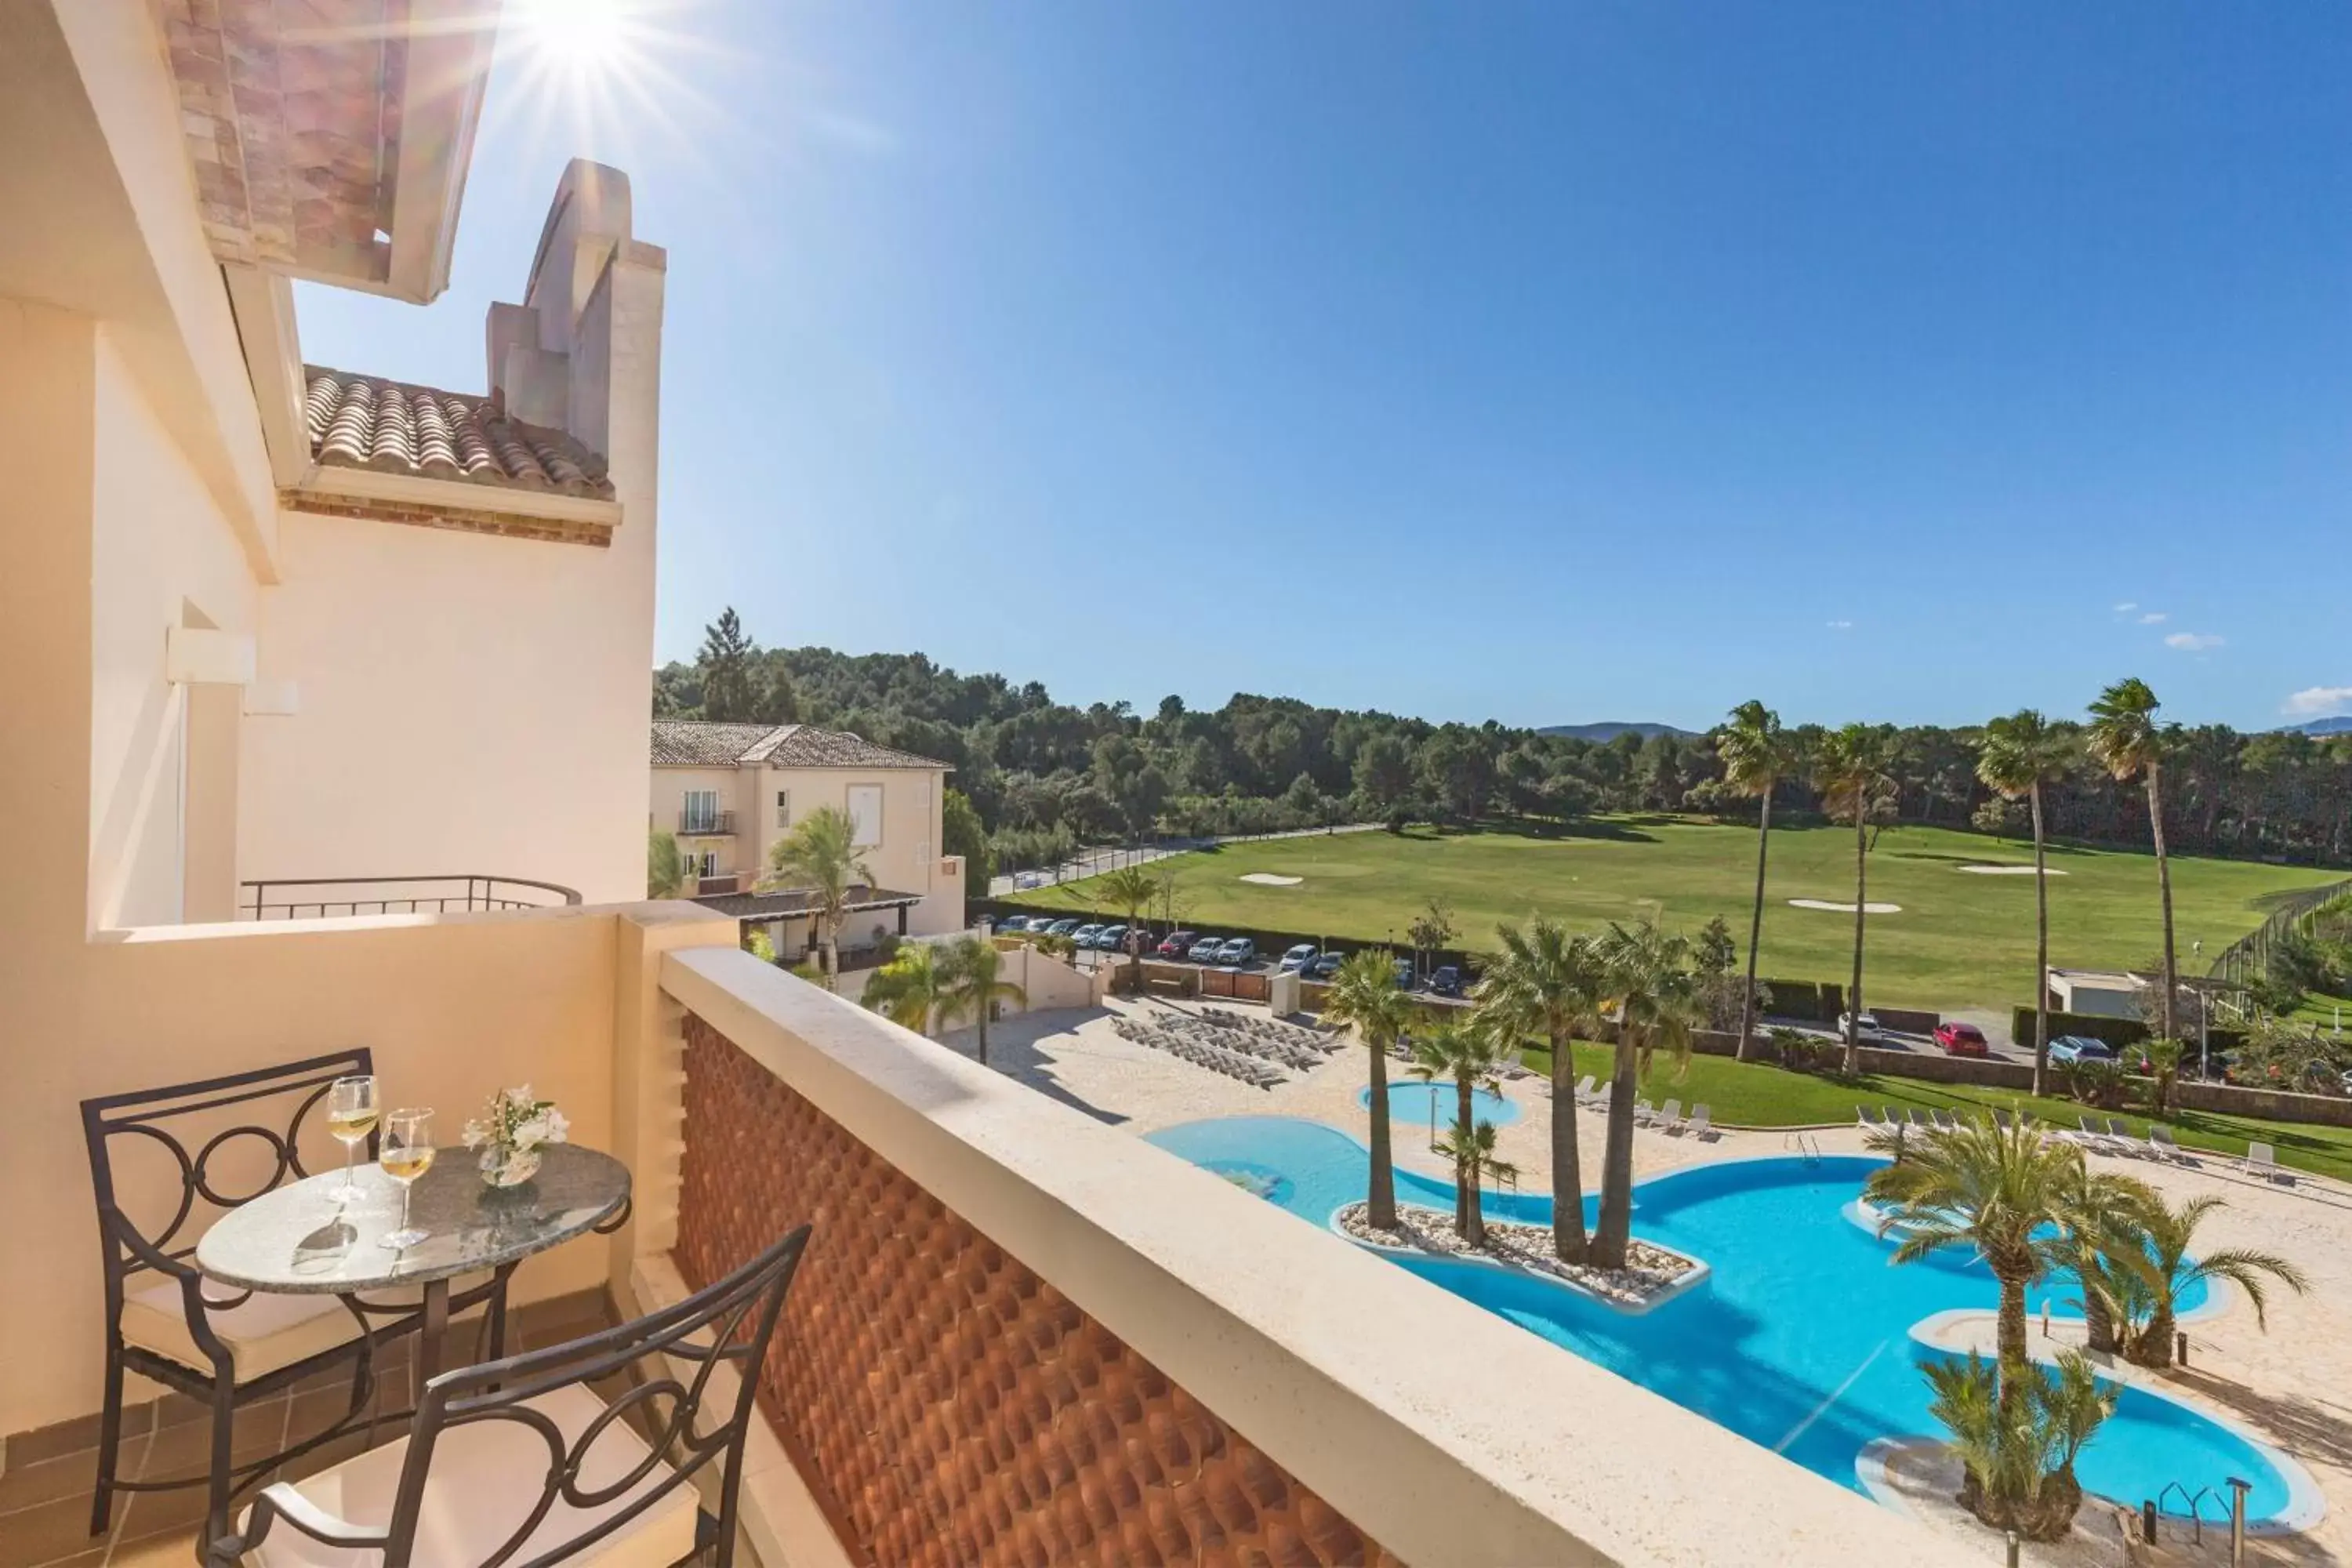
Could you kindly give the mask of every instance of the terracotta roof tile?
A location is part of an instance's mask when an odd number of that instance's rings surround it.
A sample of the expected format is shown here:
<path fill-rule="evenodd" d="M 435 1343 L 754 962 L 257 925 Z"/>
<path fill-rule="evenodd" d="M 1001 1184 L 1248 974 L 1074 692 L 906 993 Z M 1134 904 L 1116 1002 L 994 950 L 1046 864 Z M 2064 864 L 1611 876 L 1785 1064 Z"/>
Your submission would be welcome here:
<path fill-rule="evenodd" d="M 497 401 L 307 365 L 305 409 L 313 459 L 322 464 L 603 500 L 615 496 L 603 459 L 566 434 L 509 419 Z"/>
<path fill-rule="evenodd" d="M 780 725 L 660 720 L 652 721 L 652 760 L 656 765 L 730 766 L 743 763 L 763 763 L 774 767 L 823 767 L 945 769 L 945 763 L 873 743 L 853 733 L 803 725 Z"/>

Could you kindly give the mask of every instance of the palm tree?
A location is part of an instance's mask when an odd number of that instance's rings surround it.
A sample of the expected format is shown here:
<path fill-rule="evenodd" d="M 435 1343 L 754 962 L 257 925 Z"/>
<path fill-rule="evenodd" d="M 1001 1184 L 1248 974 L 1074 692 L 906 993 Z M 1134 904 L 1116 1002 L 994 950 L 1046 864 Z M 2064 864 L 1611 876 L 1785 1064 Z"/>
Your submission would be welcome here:
<path fill-rule="evenodd" d="M 647 898 L 658 900 L 686 896 L 688 879 L 685 861 L 675 836 L 671 832 L 649 827 L 647 879 Z"/>
<path fill-rule="evenodd" d="M 816 936 L 821 943 L 826 985 L 831 989 L 838 974 L 838 931 L 846 915 L 850 891 L 857 886 L 874 887 L 877 879 L 859 851 L 851 820 L 845 811 L 826 805 L 812 811 L 771 847 L 769 870 L 758 884 L 762 890 L 793 890 L 810 893 Z"/>
<path fill-rule="evenodd" d="M 945 965 L 938 960 L 934 943 L 908 942 L 868 978 L 861 1000 L 865 1006 L 917 1033 L 928 1035 L 941 1008 L 944 998 Z"/>
<path fill-rule="evenodd" d="M 1024 987 L 999 978 L 1003 955 L 993 943 L 966 935 L 947 945 L 949 950 L 940 963 L 940 1014 L 944 1019 L 970 1016 L 975 1026 L 977 1060 L 983 1067 L 987 1065 L 987 1026 L 995 1005 L 1003 1000 L 1025 1008 L 1028 1000 Z"/>
<path fill-rule="evenodd" d="M 2058 1355 L 2055 1377 L 2032 1371 L 2024 1385 L 2021 1420 L 2000 1408 L 2001 1377 L 1973 1352 L 1965 1363 L 1931 1361 L 1921 1369 L 1934 1394 L 1929 1413 L 1950 1432 L 1966 1476 L 1957 1500 L 1987 1524 L 2034 1541 L 2056 1541 L 2068 1535 L 2083 1495 L 2074 1465 L 2083 1447 L 2120 1402 L 2120 1387 L 2101 1384 L 2087 1355 L 2071 1350 Z"/>
<path fill-rule="evenodd" d="M 2028 799 L 2033 837 L 2037 917 L 2036 1019 L 2032 1094 L 2042 1095 L 2047 1066 L 2049 964 L 2047 879 L 2043 787 L 2060 781 L 2074 763 L 2075 753 L 2071 735 L 2052 726 L 2038 710 L 2027 709 L 1988 722 L 1980 743 L 1977 772 L 1980 781 L 2008 800 Z"/>
<path fill-rule="evenodd" d="M 1122 910 L 1129 931 L 1127 946 L 1129 960 L 1128 970 L 1129 991 L 1141 991 L 1141 943 L 1135 935 L 1142 913 L 1160 892 L 1160 879 L 1145 866 L 1130 865 L 1109 872 L 1096 880 L 1091 889 L 1097 902 Z"/>
<path fill-rule="evenodd" d="M 1480 1167 L 1490 1166 L 1494 1145 L 1490 1123 L 1480 1123 L 1475 1116 L 1475 1090 L 1499 1091 L 1501 1068 L 1513 1056 L 1513 1034 L 1491 1017 L 1475 1015 L 1465 1023 L 1439 1025 L 1414 1037 L 1409 1070 L 1427 1083 L 1448 1079 L 1455 1085 L 1457 1106 L 1450 1140 L 1440 1147 L 1453 1156 L 1455 1169 L 1455 1231 L 1473 1247 L 1484 1246 L 1485 1233 L 1478 1195 Z M 1483 1146 L 1477 1138 L 1481 1125 L 1491 1131 Z"/>
<path fill-rule="evenodd" d="M 2126 1358 L 2137 1364 L 2158 1370 L 2174 1364 L 2178 1298 L 2194 1282 L 2228 1279 L 2246 1294 L 2260 1327 L 2266 1329 L 2266 1279 L 2283 1284 L 2300 1295 L 2308 1289 L 2308 1279 L 2298 1267 L 2280 1256 L 2251 1248 L 2224 1248 L 2193 1258 L 2189 1256 L 2195 1231 L 2205 1219 L 2226 1205 L 2221 1196 L 2207 1194 L 2189 1198 L 2175 1208 L 2157 1199 L 2148 1205 L 2143 1218 L 2146 1252 L 2151 1266 L 2128 1278 L 2125 1293 L 2127 1320 L 2121 1346 Z"/>
<path fill-rule="evenodd" d="M 1486 1179 L 1515 1184 L 1519 1173 L 1517 1166 L 1496 1156 L 1497 1131 L 1492 1121 L 1479 1121 L 1467 1131 L 1457 1125 L 1445 1128 L 1438 1136 L 1433 1151 L 1453 1163 L 1457 1192 L 1465 1187 L 1475 1195 Z M 1469 1229 L 1461 1232 L 1471 1246 L 1484 1247 L 1486 1235 L 1481 1208 L 1475 1200 L 1468 1206 Z"/>
<path fill-rule="evenodd" d="M 2059 1196 L 2059 1206 L 2072 1217 L 2066 1227 L 2045 1236 L 2042 1245 L 2045 1268 L 2073 1271 L 2081 1286 L 2080 1304 L 2084 1321 L 2087 1350 L 2110 1355 L 2121 1350 L 2119 1326 L 2128 1300 L 2148 1269 L 2147 1238 L 2148 1215 L 2159 1202 L 2150 1186 L 2136 1178 L 2093 1170 L 2087 1162 L 2078 1162 L 2064 1173 L 2070 1184 Z"/>
<path fill-rule="evenodd" d="M 2175 998 L 2178 984 L 2173 911 L 2162 810 L 2161 765 L 2168 737 L 2154 718 L 2160 703 L 2146 682 L 2133 677 L 2108 686 L 2090 706 L 2092 720 L 2087 735 L 2090 752 L 2119 782 L 2137 777 L 2144 780 L 2158 870 L 2163 929 L 2161 1018 L 2160 1036 L 2176 1039 Z"/>
<path fill-rule="evenodd" d="M 1574 1084 L 1577 1080 L 1571 1044 L 1579 1029 L 1591 1030 L 1604 1012 L 1604 972 L 1591 941 L 1571 936 L 1555 921 L 1538 916 L 1524 927 L 1498 927 L 1499 954 L 1489 963 L 1476 991 L 1479 1007 L 1493 1014 L 1498 1025 L 1517 1033 L 1539 1033 L 1547 1039 L 1551 1054 L 1551 1148 L 1554 1250 L 1561 1261 L 1581 1263 L 1587 1251 Z"/>
<path fill-rule="evenodd" d="M 1725 784 L 1738 794 L 1757 798 L 1759 803 L 1758 858 L 1746 984 L 1743 991 L 1736 1058 L 1747 1061 L 1753 1032 L 1761 921 L 1765 906 L 1767 858 L 1773 793 L 1783 776 L 1792 769 L 1793 751 L 1777 713 L 1752 699 L 1732 710 L 1726 724 L 1715 737 L 1715 750 L 1725 769 Z"/>
<path fill-rule="evenodd" d="M 1629 1241 L 1636 1078 L 1647 1073 L 1654 1052 L 1664 1047 L 1680 1061 L 1686 1061 L 1701 1008 L 1690 947 L 1685 938 L 1663 932 L 1653 921 L 1629 927 L 1614 923 L 1596 944 L 1608 992 L 1618 1000 L 1618 1026 L 1605 1144 L 1601 1201 L 1589 1260 L 1602 1268 L 1624 1268 Z"/>
<path fill-rule="evenodd" d="M 1376 1229 L 1393 1230 L 1397 1226 L 1391 1135 L 1387 1070 L 1388 1051 L 1403 1033 L 1414 1012 L 1411 1000 L 1396 984 L 1394 956 L 1384 949 L 1364 948 L 1349 956 L 1335 974 L 1324 1004 L 1324 1017 L 1351 1027 L 1369 1050 L 1370 1130 L 1367 1219 Z"/>
<path fill-rule="evenodd" d="M 1851 814 L 1855 827 L 1855 884 L 1853 953 L 1847 1014 L 1844 1072 L 1859 1071 L 1859 1029 L 1864 1008 L 1862 990 L 1866 911 L 1866 873 L 1870 820 L 1878 794 L 1888 783 L 1887 772 L 1892 753 L 1891 735 L 1885 728 L 1855 722 L 1823 736 L 1816 763 L 1816 782 L 1825 806 L 1834 817 Z"/>
<path fill-rule="evenodd" d="M 1891 1260 L 1897 1265 L 1916 1263 L 1948 1247 L 1971 1247 L 1980 1256 L 1998 1283 L 1997 1344 L 2000 1415 L 2007 1426 L 2025 1419 L 2031 1373 L 2028 1352 L 2027 1292 L 2044 1274 L 2051 1260 L 2036 1232 L 2079 1228 L 2083 1219 L 2073 1205 L 2084 1189 L 2083 1153 L 2075 1145 L 2044 1138 L 2020 1120 L 2007 1130 L 1979 1115 L 1966 1119 L 1955 1129 L 1909 1137 L 1897 1162 L 1872 1172 L 1864 1194 L 1883 1211 L 1880 1234 L 1903 1234 Z"/>

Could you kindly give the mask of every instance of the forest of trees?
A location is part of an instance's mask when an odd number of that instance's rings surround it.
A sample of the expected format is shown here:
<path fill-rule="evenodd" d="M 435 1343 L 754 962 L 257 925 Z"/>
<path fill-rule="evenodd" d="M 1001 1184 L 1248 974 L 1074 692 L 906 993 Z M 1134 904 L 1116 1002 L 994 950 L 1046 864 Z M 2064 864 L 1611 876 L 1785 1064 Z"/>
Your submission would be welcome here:
<path fill-rule="evenodd" d="M 1115 842 L 1156 832 L 1223 835 L 1378 819 L 1454 823 L 1507 817 L 1573 818 L 1599 812 L 1657 810 L 1753 817 L 1754 805 L 1727 786 L 1712 738 L 1624 735 L 1604 743 L 1486 722 L 1475 725 L 1316 707 L 1290 698 L 1237 694 L 1216 710 L 1194 710 L 1171 695 L 1143 715 L 1124 702 L 1077 707 L 1055 702 L 1044 686 L 992 674 L 961 675 L 918 654 L 845 655 L 828 648 L 760 649 L 730 610 L 709 628 L 699 658 L 656 672 L 656 716 L 823 724 L 946 762 L 974 812 L 997 871 L 1049 864 L 1080 844 Z M 2164 795 L 2167 834 L 2173 851 L 2339 866 L 2352 859 L 2352 734 L 2250 733 L 2210 725 L 2168 730 Z M 1978 729 L 1907 726 L 1891 729 L 1893 790 L 1873 808 L 1873 819 L 2021 833 L 2023 807 L 1995 796 L 1977 780 Z M 2149 841 L 2143 788 L 2086 765 L 2074 770 L 2044 796 L 2052 837 L 2141 848 Z M 1802 823 L 1822 808 L 1801 766 L 1774 794 L 1775 823 Z M 1790 730 L 1801 758 L 1819 745 L 1820 725 Z"/>

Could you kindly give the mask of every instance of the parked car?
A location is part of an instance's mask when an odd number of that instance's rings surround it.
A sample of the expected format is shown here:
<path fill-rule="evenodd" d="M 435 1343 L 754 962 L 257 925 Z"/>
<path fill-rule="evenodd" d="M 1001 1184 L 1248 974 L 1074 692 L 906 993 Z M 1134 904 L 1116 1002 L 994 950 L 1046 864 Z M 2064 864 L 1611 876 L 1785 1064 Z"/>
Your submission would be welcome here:
<path fill-rule="evenodd" d="M 2048 1047 L 2048 1058 L 2053 1061 L 2069 1062 L 2090 1060 L 2114 1062 L 2116 1058 L 2116 1051 L 2106 1043 L 2089 1037 L 2062 1036 L 2050 1040 Z"/>
<path fill-rule="evenodd" d="M 1302 972 L 1306 978 L 1320 982 L 1328 982 L 1335 976 L 1344 962 L 1344 955 L 1337 952 L 1325 952 L 1314 959 Z"/>
<path fill-rule="evenodd" d="M 1117 952 L 1121 951 L 1129 928 L 1122 924 L 1103 926 L 1097 933 L 1092 942 L 1088 944 L 1094 951 L 1108 952 Z"/>
<path fill-rule="evenodd" d="M 1254 940 L 1246 937 L 1235 937 L 1222 943 L 1217 952 L 1216 962 L 1222 965 L 1244 965 L 1255 961 L 1255 949 Z"/>
<path fill-rule="evenodd" d="M 1188 960 L 1193 963 L 1213 964 L 1219 962 L 1218 952 L 1224 944 L 1223 940 L 1211 936 L 1203 938 L 1190 948 L 1187 953 Z"/>
<path fill-rule="evenodd" d="M 1075 938 L 1080 928 L 1080 921 L 1074 918 L 1055 921 L 1048 929 L 1051 935 Z M 1033 923 L 1033 931 L 1036 928 Z"/>
<path fill-rule="evenodd" d="M 1318 955 L 1318 949 L 1313 944 L 1302 943 L 1292 946 L 1285 952 L 1277 967 L 1277 973 L 1302 973 Z"/>
<path fill-rule="evenodd" d="M 1188 954 L 1192 947 L 1202 940 L 1200 932 L 1185 930 L 1172 932 L 1157 945 L 1156 952 L 1159 958 L 1180 961 Z"/>
<path fill-rule="evenodd" d="M 999 920 L 993 929 L 998 934 L 1009 934 L 1025 932 L 1029 928 L 1029 918 L 1022 916 L 1012 916 Z"/>
<path fill-rule="evenodd" d="M 1400 990 L 1410 992 L 1416 988 L 1417 981 L 1411 960 L 1400 959 L 1394 962 L 1395 984 Z"/>
<path fill-rule="evenodd" d="M 1459 997 L 1463 994 L 1464 980 L 1460 967 L 1451 964 L 1438 966 L 1430 976 L 1429 990 L 1433 994 L 1450 997 Z"/>
<path fill-rule="evenodd" d="M 1947 1054 L 1957 1057 L 1986 1058 L 1990 1055 L 1989 1043 L 1979 1028 L 1963 1022 L 1951 1021 L 1941 1024 L 1935 1032 L 1935 1040 Z"/>
<path fill-rule="evenodd" d="M 1842 1037 L 1853 1027 L 1857 1039 L 1861 1041 L 1875 1042 L 1883 1039 L 1883 1032 L 1875 1016 L 1866 1011 L 1860 1016 L 1858 1023 L 1848 1013 L 1841 1013 L 1837 1022 L 1837 1031 Z"/>

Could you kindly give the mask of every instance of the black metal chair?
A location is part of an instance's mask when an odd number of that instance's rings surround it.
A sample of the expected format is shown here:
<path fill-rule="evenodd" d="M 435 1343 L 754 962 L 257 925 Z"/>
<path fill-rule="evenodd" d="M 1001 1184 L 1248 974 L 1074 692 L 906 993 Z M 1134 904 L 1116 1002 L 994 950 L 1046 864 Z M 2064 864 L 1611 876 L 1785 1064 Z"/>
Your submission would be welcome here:
<path fill-rule="evenodd" d="M 811 1229 L 803 1224 L 730 1276 L 663 1310 L 578 1341 L 436 1376 L 427 1385 L 404 1436 L 303 1479 L 262 1489 L 236 1533 L 211 1541 L 207 1568 L 313 1568 L 381 1552 L 381 1568 L 544 1568 L 544 1564 L 600 1563 L 611 1568 L 703 1562 L 719 1568 L 732 1566 L 745 1442 L 754 1411 L 759 1373 Z M 704 1518 L 691 1479 L 719 1461 L 715 1518 Z M 625 1378 L 633 1384 L 608 1405 L 586 1384 Z M 713 1390 L 714 1372 L 732 1365 L 734 1386 Z"/>
<path fill-rule="evenodd" d="M 116 1493 L 207 1487 L 206 1540 L 226 1531 L 234 1497 L 272 1468 L 352 1429 L 364 1415 L 376 1384 L 373 1356 L 378 1346 L 419 1326 L 414 1304 L 262 1294 L 211 1284 L 189 1261 L 206 1219 L 310 1173 L 299 1148 L 305 1120 L 339 1077 L 372 1073 L 372 1055 L 363 1047 L 215 1079 L 87 1100 L 80 1106 L 96 1198 L 104 1266 L 106 1353 L 99 1458 L 91 1516 L 93 1536 L 109 1527 Z M 210 1407 L 209 1463 L 203 1475 L 127 1481 L 118 1472 L 125 1372 L 135 1372 Z M 234 1464 L 232 1442 L 236 1408 L 274 1395 L 347 1360 L 352 1366 L 351 1406 L 334 1424 L 281 1450 Z M 148 1231 L 128 1212 L 117 1181 L 118 1145 L 128 1140 L 159 1145 L 171 1164 L 163 1189 L 166 1221 Z M 450 1297 L 452 1312 L 487 1304 L 490 1355 L 503 1353 L 504 1282 L 502 1278 Z M 249 1191 L 223 1192 L 212 1167 L 224 1150 L 244 1150 L 256 1175 Z M 272 1100 L 284 1115 L 282 1129 L 253 1120 L 279 1112 L 257 1109 Z"/>

